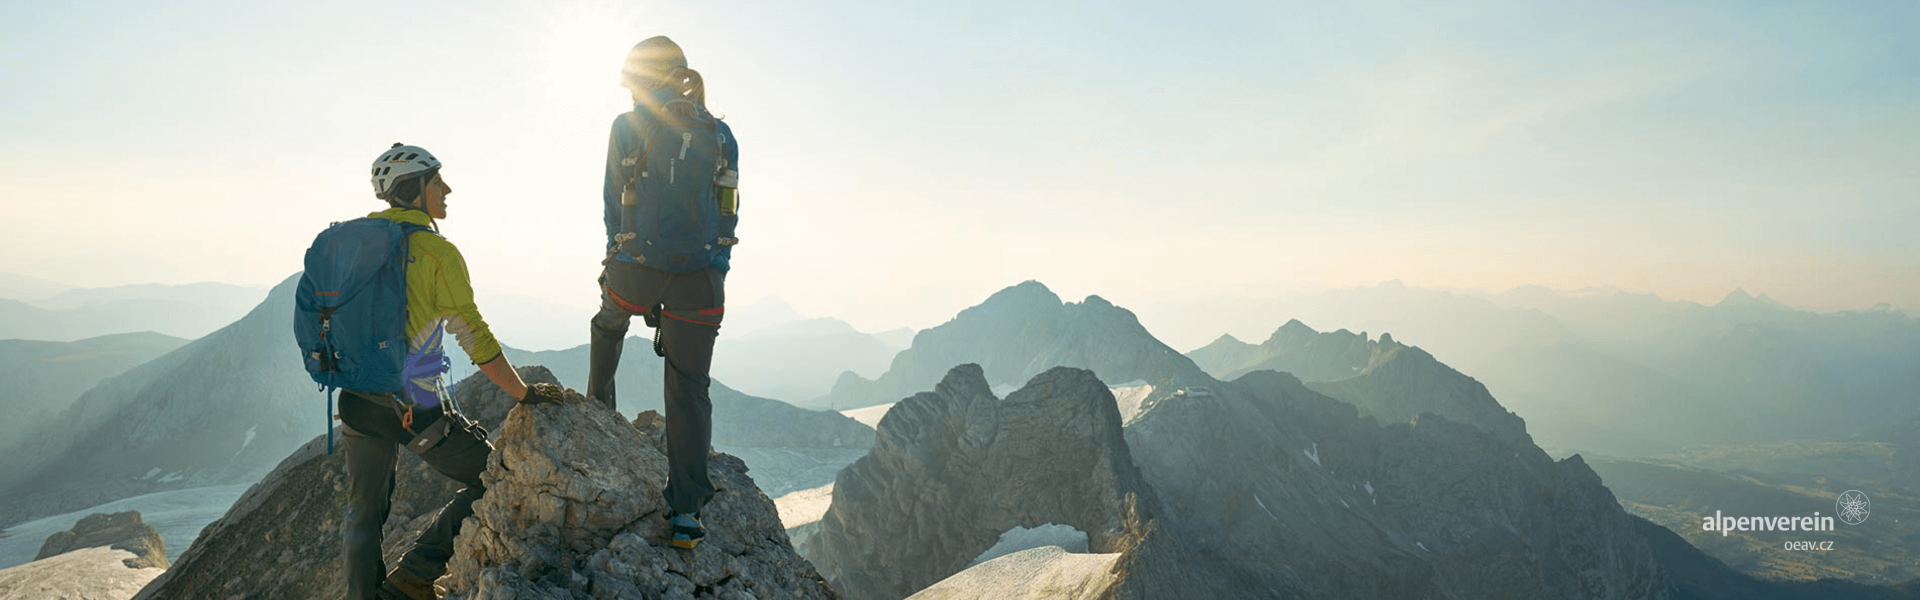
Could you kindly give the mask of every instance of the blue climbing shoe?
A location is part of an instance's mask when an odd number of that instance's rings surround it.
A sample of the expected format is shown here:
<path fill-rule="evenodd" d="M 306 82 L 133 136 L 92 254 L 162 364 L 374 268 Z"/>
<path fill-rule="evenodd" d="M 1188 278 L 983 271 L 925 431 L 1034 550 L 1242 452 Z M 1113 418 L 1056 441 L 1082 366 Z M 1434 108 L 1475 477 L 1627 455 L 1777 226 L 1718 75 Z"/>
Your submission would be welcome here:
<path fill-rule="evenodd" d="M 669 522 L 671 526 L 671 537 L 670 542 L 672 546 L 684 549 L 694 549 L 705 535 L 705 529 L 698 515 L 679 514 L 670 517 Z"/>

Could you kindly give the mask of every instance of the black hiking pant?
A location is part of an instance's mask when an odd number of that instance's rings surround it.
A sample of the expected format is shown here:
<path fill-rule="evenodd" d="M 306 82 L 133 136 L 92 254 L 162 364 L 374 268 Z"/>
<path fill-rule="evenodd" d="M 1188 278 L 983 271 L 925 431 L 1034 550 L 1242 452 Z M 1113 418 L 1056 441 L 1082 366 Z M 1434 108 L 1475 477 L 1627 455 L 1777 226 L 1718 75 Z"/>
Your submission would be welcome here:
<path fill-rule="evenodd" d="M 682 273 L 669 273 L 618 260 L 609 260 L 601 278 L 602 307 L 591 323 L 590 371 L 587 394 L 611 407 L 617 406 L 614 379 L 631 317 L 640 316 L 656 331 L 659 346 L 664 352 L 664 402 L 670 478 L 663 495 L 673 513 L 696 514 L 715 493 L 706 471 L 711 439 L 710 365 L 724 306 L 724 275 L 711 269 Z"/>
<path fill-rule="evenodd" d="M 485 430 L 456 412 L 439 409 L 415 409 L 412 431 L 403 426 L 398 402 L 390 396 L 344 391 L 340 403 L 349 498 L 343 532 L 342 551 L 348 600 L 374 600 L 386 573 L 382 551 L 383 530 L 390 511 L 398 448 L 416 440 L 417 433 L 428 431 L 442 419 L 448 424 L 444 438 L 417 453 L 434 470 L 464 485 L 401 559 L 399 567 L 429 583 L 444 574 L 462 521 L 472 514 L 472 504 L 486 492 L 480 478 L 492 449 Z"/>

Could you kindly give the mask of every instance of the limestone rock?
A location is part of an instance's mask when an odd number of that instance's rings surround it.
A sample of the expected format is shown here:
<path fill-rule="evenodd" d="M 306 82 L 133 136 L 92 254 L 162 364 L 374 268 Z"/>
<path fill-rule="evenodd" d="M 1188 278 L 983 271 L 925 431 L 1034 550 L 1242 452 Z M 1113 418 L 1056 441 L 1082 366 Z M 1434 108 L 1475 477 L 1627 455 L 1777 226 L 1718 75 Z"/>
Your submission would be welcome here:
<path fill-rule="evenodd" d="M 535 598 L 839 598 L 810 565 L 791 549 L 774 504 L 754 485 L 740 459 L 721 453 L 711 455 L 709 473 L 718 491 L 702 512 L 708 538 L 691 552 L 667 546 L 666 506 L 660 494 L 666 479 L 664 424 L 657 413 L 644 412 L 629 425 L 615 413 L 572 393 L 567 404 L 534 406 L 512 412 L 502 427 L 495 452 L 483 477 L 488 488 L 455 544 L 455 558 L 439 583 L 451 598 L 481 600 Z"/>
<path fill-rule="evenodd" d="M 180 598 L 338 598 L 345 594 L 340 559 L 341 526 L 347 494 L 344 451 L 327 454 L 324 435 L 311 439 L 244 494 L 222 518 L 209 525 L 173 566 L 141 591 L 139 598 L 161 600 Z M 427 526 L 461 486 L 431 469 L 412 452 L 399 451 L 391 513 L 383 538 L 385 559 L 391 566 Z M 453 395 L 467 415 L 490 431 L 497 431 L 515 400 L 477 373 L 454 386 Z M 544 367 L 519 367 L 521 377 L 529 383 L 556 382 Z"/>
<path fill-rule="evenodd" d="M 1112 393 L 1091 371 L 1061 367 L 1046 371 L 1003 400 L 994 396 L 980 366 L 968 364 L 953 368 L 934 390 L 898 403 L 881 422 L 878 439 L 870 454 L 842 471 L 834 484 L 833 501 L 809 542 L 809 556 L 840 592 L 853 599 L 901 598 L 964 569 L 1011 527 L 1035 527 L 1048 523 L 1070 525 L 1087 533 L 1092 553 L 1119 553 L 1130 547 L 1134 530 L 1127 518 L 1138 501 L 1146 518 L 1154 513 L 1153 495 L 1130 458 Z"/>
<path fill-rule="evenodd" d="M 105 547 L 93 547 L 73 551 L 9 568 L 0 571 L 0 600 L 36 600 L 59 599 L 84 600 L 124 600 L 132 597 L 163 571 L 156 567 L 132 568 L 127 565 L 139 559 L 129 551 Z"/>
<path fill-rule="evenodd" d="M 144 523 L 138 510 L 118 513 L 96 513 L 80 519 L 72 530 L 55 533 L 47 538 L 34 560 L 40 560 L 84 548 L 105 547 L 127 551 L 135 556 L 124 561 L 129 568 L 166 568 L 170 566 L 163 541 L 158 532 Z"/>
<path fill-rule="evenodd" d="M 1325 397 L 1283 373 L 1260 371 L 1219 387 L 1212 396 L 1176 398 L 1160 403 L 1131 423 L 1126 434 L 1144 475 L 1160 493 L 1166 516 L 1155 524 L 1185 547 L 1144 546 L 1137 552 L 1155 560 L 1128 562 L 1123 568 L 1166 569 L 1169 563 L 1218 571 L 1198 580 L 1228 581 L 1227 590 L 1265 590 L 1282 597 L 1333 598 L 1453 597 L 1458 598 L 1633 599 L 1669 597 L 1672 585 L 1617 501 L 1578 457 L 1556 462 L 1530 443 L 1428 413 L 1406 422 L 1377 422 L 1349 404 Z M 1168 578 L 1133 576 L 1121 582 L 1127 597 L 1156 597 L 1167 593 Z"/>

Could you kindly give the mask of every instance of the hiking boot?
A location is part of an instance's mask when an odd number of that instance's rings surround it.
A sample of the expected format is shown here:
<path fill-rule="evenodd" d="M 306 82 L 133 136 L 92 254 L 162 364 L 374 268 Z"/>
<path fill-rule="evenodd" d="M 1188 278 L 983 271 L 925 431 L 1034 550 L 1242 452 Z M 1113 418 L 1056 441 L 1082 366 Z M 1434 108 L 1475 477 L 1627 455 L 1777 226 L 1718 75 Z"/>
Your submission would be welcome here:
<path fill-rule="evenodd" d="M 705 535 L 705 528 L 697 514 L 691 515 L 681 514 L 670 517 L 671 533 L 670 544 L 675 547 L 685 549 L 694 549 Z"/>
<path fill-rule="evenodd" d="M 403 598 L 414 600 L 438 600 L 432 582 L 424 581 L 401 568 L 395 568 L 388 573 L 381 590 L 397 600 Z"/>

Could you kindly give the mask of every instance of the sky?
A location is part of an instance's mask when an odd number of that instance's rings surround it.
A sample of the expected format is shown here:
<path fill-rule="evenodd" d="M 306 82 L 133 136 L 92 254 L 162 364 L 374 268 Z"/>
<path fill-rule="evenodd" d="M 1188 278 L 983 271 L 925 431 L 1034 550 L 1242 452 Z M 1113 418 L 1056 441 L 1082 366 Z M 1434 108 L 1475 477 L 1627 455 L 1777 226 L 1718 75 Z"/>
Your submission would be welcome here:
<path fill-rule="evenodd" d="M 1248 298 L 1378 282 L 1495 291 L 1528 284 L 1560 289 L 1607 286 L 1711 304 L 1737 287 L 1817 310 L 1920 305 L 1920 109 L 1920 3 L 977 2 L 961 3 L 620 2 L 77 2 L 0 4 L 0 271 L 83 286 L 211 281 L 269 286 L 299 270 L 304 249 L 326 224 L 380 209 L 364 173 L 391 142 L 421 145 L 439 155 L 453 192 L 441 231 L 465 253 L 481 306 L 550 304 L 555 322 L 585 330 L 604 244 L 599 196 L 608 125 L 631 104 L 615 78 L 626 47 L 665 33 L 681 44 L 741 143 L 741 220 L 728 294 L 737 304 L 776 295 L 808 315 L 840 317 L 866 330 L 935 326 L 1001 288 L 1035 278 L 1071 301 L 1095 293 L 1144 316 L 1203 309 L 1209 298 Z"/>

